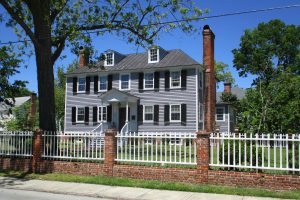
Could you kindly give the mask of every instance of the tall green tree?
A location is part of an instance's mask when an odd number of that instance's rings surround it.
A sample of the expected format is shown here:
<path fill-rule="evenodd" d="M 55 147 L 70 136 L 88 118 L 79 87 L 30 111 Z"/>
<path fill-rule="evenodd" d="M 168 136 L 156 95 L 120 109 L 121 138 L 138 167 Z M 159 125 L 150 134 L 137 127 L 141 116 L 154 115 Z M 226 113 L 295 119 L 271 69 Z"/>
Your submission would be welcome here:
<path fill-rule="evenodd" d="M 102 35 L 106 32 L 114 32 L 119 36 L 124 38 L 129 42 L 138 45 L 152 44 L 161 31 L 168 31 L 177 28 L 189 33 L 195 31 L 190 19 L 194 19 L 203 14 L 202 10 L 195 6 L 193 0 L 147 0 L 143 1 L 135 0 L 107 0 L 103 1 L 71 0 L 0 0 L 0 3 L 11 17 L 7 23 L 7 25 L 14 27 L 17 34 L 24 39 L 30 39 L 31 43 L 24 43 L 24 45 L 33 45 L 37 67 L 40 119 L 40 128 L 46 130 L 55 130 L 54 76 L 53 73 L 53 67 L 55 62 L 60 56 L 65 47 L 70 45 L 76 49 L 83 43 L 87 44 L 91 44 L 91 38 L 87 31 L 93 30 L 98 35 Z M 162 23 L 165 21 L 178 19 L 178 23 Z"/>
<path fill-rule="evenodd" d="M 300 108 L 299 94 L 300 82 L 300 26 L 290 25 L 286 25 L 279 20 L 271 20 L 270 22 L 258 24 L 258 27 L 252 30 L 246 30 L 241 39 L 240 47 L 233 50 L 234 58 L 234 66 L 239 72 L 240 76 L 246 76 L 251 74 L 257 77 L 253 82 L 253 88 L 247 90 L 246 96 L 241 102 L 241 112 L 239 116 L 240 125 L 244 131 L 258 132 L 285 133 L 294 133 L 300 131 L 300 117 L 298 112 Z"/>

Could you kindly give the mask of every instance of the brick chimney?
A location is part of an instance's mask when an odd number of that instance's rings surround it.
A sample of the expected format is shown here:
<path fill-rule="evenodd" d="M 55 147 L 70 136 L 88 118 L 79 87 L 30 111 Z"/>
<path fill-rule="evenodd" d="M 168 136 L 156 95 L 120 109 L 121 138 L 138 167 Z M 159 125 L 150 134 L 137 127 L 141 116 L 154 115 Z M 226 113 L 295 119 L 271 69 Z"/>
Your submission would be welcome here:
<path fill-rule="evenodd" d="M 208 25 L 205 25 L 202 32 L 203 36 L 203 63 L 205 70 L 205 92 L 204 101 L 205 107 L 204 126 L 204 130 L 208 132 L 213 132 L 215 127 L 215 115 L 216 93 L 216 81 L 214 65 L 214 40 L 215 36 L 214 34 Z"/>
<path fill-rule="evenodd" d="M 231 82 L 224 82 L 224 92 L 230 94 L 231 92 Z"/>
<path fill-rule="evenodd" d="M 87 49 L 81 46 L 80 45 L 79 52 L 79 67 L 84 67 L 88 65 L 89 61 L 89 53 Z"/>

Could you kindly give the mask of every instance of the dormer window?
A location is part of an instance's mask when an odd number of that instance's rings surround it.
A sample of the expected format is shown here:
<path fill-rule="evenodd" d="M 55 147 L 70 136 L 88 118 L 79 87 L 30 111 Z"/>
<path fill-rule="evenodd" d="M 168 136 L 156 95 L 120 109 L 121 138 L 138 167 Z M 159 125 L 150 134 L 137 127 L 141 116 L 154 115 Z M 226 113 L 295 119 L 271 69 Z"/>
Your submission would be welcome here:
<path fill-rule="evenodd" d="M 106 53 L 106 54 L 105 66 L 112 66 L 114 63 L 114 54 L 112 53 Z"/>
<path fill-rule="evenodd" d="M 157 48 L 153 48 L 149 50 L 148 53 L 148 62 L 151 63 L 155 63 L 159 61 L 159 49 Z"/>

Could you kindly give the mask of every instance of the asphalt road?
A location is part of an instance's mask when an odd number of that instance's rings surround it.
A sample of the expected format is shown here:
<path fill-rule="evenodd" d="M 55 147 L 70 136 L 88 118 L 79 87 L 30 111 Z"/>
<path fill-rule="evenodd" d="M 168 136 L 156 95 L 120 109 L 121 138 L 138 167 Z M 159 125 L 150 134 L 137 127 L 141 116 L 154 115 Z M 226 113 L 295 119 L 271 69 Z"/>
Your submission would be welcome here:
<path fill-rule="evenodd" d="M 95 199 L 99 200 L 99 199 L 103 200 L 107 200 L 109 199 L 100 198 L 96 198 L 80 196 L 69 195 L 57 194 L 42 192 L 28 191 L 22 190 L 8 189 L 0 188 L 0 200 L 97 200 Z"/>

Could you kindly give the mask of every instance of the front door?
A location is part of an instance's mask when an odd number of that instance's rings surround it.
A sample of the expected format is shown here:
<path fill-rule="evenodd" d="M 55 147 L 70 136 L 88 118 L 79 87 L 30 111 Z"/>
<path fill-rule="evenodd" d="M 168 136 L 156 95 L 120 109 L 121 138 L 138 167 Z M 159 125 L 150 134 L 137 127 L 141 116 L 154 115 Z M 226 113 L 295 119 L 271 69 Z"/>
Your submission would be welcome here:
<path fill-rule="evenodd" d="M 119 131 L 121 131 L 121 130 L 125 124 L 126 120 L 126 108 L 124 107 L 120 107 L 119 110 Z M 128 108 L 128 119 L 129 121 L 130 112 L 130 108 Z"/>

